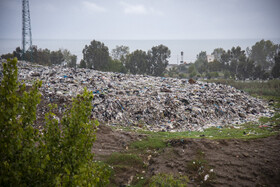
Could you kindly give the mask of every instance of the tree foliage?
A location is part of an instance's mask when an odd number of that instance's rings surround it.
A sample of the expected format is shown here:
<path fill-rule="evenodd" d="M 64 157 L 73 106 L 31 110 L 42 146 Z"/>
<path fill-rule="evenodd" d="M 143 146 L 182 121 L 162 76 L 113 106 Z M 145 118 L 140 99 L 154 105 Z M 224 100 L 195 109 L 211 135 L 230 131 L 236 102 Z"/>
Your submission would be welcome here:
<path fill-rule="evenodd" d="M 127 46 L 122 46 L 124 45 L 119 46 L 117 45 L 115 49 L 113 49 L 111 53 L 113 60 L 119 60 L 124 66 L 126 57 L 129 53 L 129 47 Z"/>
<path fill-rule="evenodd" d="M 17 186 L 25 184 L 35 185 L 37 181 L 37 173 L 40 173 L 40 166 L 38 165 L 40 161 L 38 150 L 35 148 L 36 144 L 39 140 L 38 131 L 31 126 L 36 118 L 36 106 L 40 101 L 40 95 L 38 89 L 42 82 L 37 81 L 33 86 L 30 92 L 26 92 L 24 84 L 20 86 L 17 80 L 17 59 L 13 60 L 8 60 L 8 63 L 3 63 L 3 77 L 0 88 L 0 131 L 1 129 L 0 138 L 0 186 Z"/>
<path fill-rule="evenodd" d="M 215 51 L 212 52 L 212 55 L 214 55 L 214 59 L 220 62 L 221 60 L 221 56 L 227 52 L 222 48 L 217 48 L 213 50 Z"/>
<path fill-rule="evenodd" d="M 277 50 L 279 50 L 279 46 L 274 44 L 274 43 L 269 40 L 265 41 L 266 40 L 262 40 L 258 42 L 253 46 L 252 47 L 250 54 L 250 59 L 254 61 L 256 66 L 260 66 L 262 70 L 267 70 L 273 66 L 274 64 L 274 58 L 277 54 Z"/>
<path fill-rule="evenodd" d="M 60 49 L 56 51 L 50 51 L 49 49 L 45 49 L 37 48 L 37 46 L 32 46 L 32 55 L 30 50 L 28 50 L 25 54 L 25 60 L 28 61 L 43 65 L 51 66 L 52 65 L 60 65 L 63 61 L 67 62 L 67 66 L 72 67 L 76 64 L 77 58 L 76 56 L 71 54 L 69 50 L 63 49 L 65 50 Z M 14 58 L 14 57 L 20 60 L 23 60 L 22 55 L 22 50 L 18 46 L 15 51 L 14 50 L 12 54 L 10 53 L 2 55 L 1 57 L 6 59 L 10 58 Z"/>
<path fill-rule="evenodd" d="M 195 62 L 195 66 L 197 70 L 201 75 L 202 73 L 207 71 L 207 64 L 208 66 L 207 57 L 206 51 L 201 51 L 197 56 L 197 60 Z"/>
<path fill-rule="evenodd" d="M 109 56 L 108 47 L 104 45 L 105 44 L 100 42 L 100 41 L 92 40 L 94 41 L 91 41 L 90 45 L 86 45 L 84 49 L 83 50 L 83 59 L 85 62 L 87 66 L 87 68 L 92 68 L 97 70 L 106 71 L 109 69 Z"/>
<path fill-rule="evenodd" d="M 85 89 L 83 95 L 78 95 L 73 101 L 71 109 L 66 112 L 60 123 L 56 118 L 52 110 L 56 106 L 51 106 L 51 110 L 46 114 L 46 125 L 42 134 L 37 132 L 39 131 L 33 127 L 36 116 L 36 107 L 40 101 L 40 93 L 38 89 L 41 85 L 40 81 L 35 82 L 32 88 L 27 92 L 24 84 L 17 83 L 17 60 L 15 59 L 3 64 L 3 77 L 0 88 L 0 131 L 1 129 L 0 138 L 0 186 L 104 186 L 109 181 L 110 170 L 107 166 L 101 163 L 93 161 L 93 154 L 91 150 L 96 137 L 96 127 L 99 122 L 90 120 L 92 94 Z"/>
<path fill-rule="evenodd" d="M 147 53 L 149 54 L 148 57 L 149 58 L 148 65 L 150 65 L 150 74 L 156 76 L 162 76 L 168 64 L 168 60 L 170 57 L 171 52 L 170 51 L 167 47 L 163 45 L 158 45 L 160 46 L 155 46 Z"/>
<path fill-rule="evenodd" d="M 128 55 L 127 54 L 126 62 L 125 66 L 130 73 L 135 74 L 144 74 L 156 76 L 162 76 L 165 71 L 168 64 L 168 59 L 170 56 L 170 51 L 167 47 L 163 45 L 159 45 L 154 47 L 146 53 L 146 52 L 141 50 L 137 50 Z"/>
<path fill-rule="evenodd" d="M 126 67 L 130 73 L 135 74 L 147 74 L 149 72 L 148 57 L 145 51 L 140 50 L 136 50 L 127 56 Z"/>
<path fill-rule="evenodd" d="M 272 69 L 272 72 L 271 73 L 274 78 L 279 78 L 280 76 L 280 51 L 276 57 L 275 55 L 275 63 Z"/>

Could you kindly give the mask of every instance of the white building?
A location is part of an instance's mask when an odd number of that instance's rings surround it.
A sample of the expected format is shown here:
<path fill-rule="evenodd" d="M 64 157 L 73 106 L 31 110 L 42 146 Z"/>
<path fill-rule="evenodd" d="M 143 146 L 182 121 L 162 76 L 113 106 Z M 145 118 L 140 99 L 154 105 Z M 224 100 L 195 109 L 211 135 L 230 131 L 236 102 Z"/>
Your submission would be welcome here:
<path fill-rule="evenodd" d="M 207 55 L 207 60 L 208 64 L 209 62 L 213 62 L 215 58 L 214 55 Z"/>

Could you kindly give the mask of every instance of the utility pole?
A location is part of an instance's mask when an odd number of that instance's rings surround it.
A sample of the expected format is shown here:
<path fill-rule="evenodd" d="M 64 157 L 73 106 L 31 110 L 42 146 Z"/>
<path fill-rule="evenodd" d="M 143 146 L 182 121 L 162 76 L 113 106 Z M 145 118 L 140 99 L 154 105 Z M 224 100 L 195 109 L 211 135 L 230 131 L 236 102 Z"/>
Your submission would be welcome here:
<path fill-rule="evenodd" d="M 26 60 L 26 53 L 29 49 L 30 51 L 30 61 L 32 61 L 32 43 L 31 26 L 30 13 L 29 4 L 29 0 L 22 0 L 22 56 L 23 60 Z"/>

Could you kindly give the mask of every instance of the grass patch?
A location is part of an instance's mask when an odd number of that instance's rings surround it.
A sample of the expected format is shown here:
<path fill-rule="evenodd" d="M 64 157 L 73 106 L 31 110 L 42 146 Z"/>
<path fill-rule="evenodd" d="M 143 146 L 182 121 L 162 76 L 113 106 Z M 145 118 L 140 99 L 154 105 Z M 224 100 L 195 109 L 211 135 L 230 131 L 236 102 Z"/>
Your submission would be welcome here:
<path fill-rule="evenodd" d="M 262 138 L 277 134 L 279 132 L 278 130 L 273 128 L 273 126 L 265 126 L 261 124 L 263 123 L 257 123 L 251 122 L 249 123 L 243 124 L 239 126 L 228 126 L 221 128 L 213 127 L 206 129 L 202 135 L 200 136 L 206 137 L 212 139 L 230 139 L 234 138 L 239 139 L 245 139 Z"/>
<path fill-rule="evenodd" d="M 144 133 L 146 133 L 152 135 L 143 140 L 134 142 L 130 145 L 131 148 L 140 149 L 140 150 L 147 149 L 160 149 L 166 147 L 166 145 L 162 140 L 162 136 L 160 135 L 155 134 L 151 133 L 145 131 Z"/>
<path fill-rule="evenodd" d="M 104 162 L 110 165 L 115 167 L 118 166 L 120 168 L 124 168 L 128 166 L 133 167 L 143 167 L 143 162 L 141 158 L 138 155 L 129 153 L 120 153 L 114 152 L 116 153 L 112 153 Z"/>
<path fill-rule="evenodd" d="M 168 174 L 158 174 L 154 176 L 150 179 L 150 181 L 149 186 L 154 187 L 163 187 L 161 186 L 168 187 L 186 187 L 188 182 L 189 182 L 189 178 L 186 176 L 175 176 Z"/>
<path fill-rule="evenodd" d="M 273 117 L 269 118 L 260 118 L 259 122 L 252 122 L 240 125 L 230 125 L 222 127 L 212 127 L 205 130 L 201 132 L 194 131 L 182 132 L 161 132 L 141 131 L 138 132 L 149 135 L 147 138 L 140 141 L 133 142 L 130 144 L 130 148 L 135 149 L 141 150 L 150 149 L 160 149 L 164 148 L 168 146 L 168 140 L 173 139 L 196 138 L 222 139 L 230 139 L 234 138 L 239 139 L 245 139 L 262 138 L 267 137 L 273 135 L 279 134 L 280 126 L 280 113 L 273 115 Z"/>

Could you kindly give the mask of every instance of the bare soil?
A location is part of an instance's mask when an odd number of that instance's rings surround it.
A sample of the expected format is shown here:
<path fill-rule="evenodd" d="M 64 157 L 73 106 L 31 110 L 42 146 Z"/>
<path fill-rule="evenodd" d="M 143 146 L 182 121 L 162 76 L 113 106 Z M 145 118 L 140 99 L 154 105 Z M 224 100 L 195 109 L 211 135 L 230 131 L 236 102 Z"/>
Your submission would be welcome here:
<path fill-rule="evenodd" d="M 116 173 L 114 183 L 120 186 L 125 186 L 138 174 L 145 173 L 145 177 L 148 178 L 158 173 L 169 173 L 175 175 L 181 174 L 189 176 L 190 172 L 187 167 L 187 164 L 196 158 L 197 152 L 203 152 L 204 158 L 217 176 L 212 184 L 214 186 L 280 186 L 280 135 L 265 138 L 246 140 L 235 139 L 221 140 L 197 139 L 170 140 L 168 146 L 162 150 L 155 150 L 151 155 L 149 160 L 149 154 L 145 153 L 142 154 L 143 160 L 149 164 L 144 173 L 142 168 L 132 167 L 134 168 L 123 168 Z M 97 137 L 94 147 L 94 151 L 97 159 L 103 160 L 106 156 L 114 152 L 128 152 L 128 145 L 133 141 L 145 138 L 145 135 L 141 135 L 134 132 L 126 132 L 118 130 L 113 130 L 107 126 L 101 125 L 98 130 Z M 194 181 L 190 181 L 189 187 L 199 185 Z"/>

